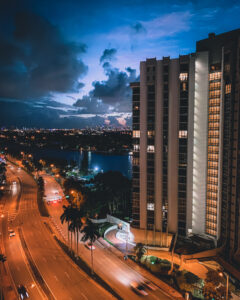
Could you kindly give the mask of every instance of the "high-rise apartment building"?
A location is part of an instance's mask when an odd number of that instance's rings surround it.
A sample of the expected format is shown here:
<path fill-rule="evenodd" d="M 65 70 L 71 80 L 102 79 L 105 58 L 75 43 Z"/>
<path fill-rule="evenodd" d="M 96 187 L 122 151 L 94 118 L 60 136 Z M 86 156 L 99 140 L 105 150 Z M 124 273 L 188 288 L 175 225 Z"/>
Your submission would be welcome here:
<path fill-rule="evenodd" d="M 230 256 L 240 251 L 240 203 L 239 196 L 240 180 L 239 167 L 240 151 L 239 147 L 240 141 L 239 125 L 240 69 L 240 29 L 219 35 L 209 34 L 209 38 L 197 42 L 196 53 L 173 59 L 164 56 L 162 60 L 150 59 L 140 63 L 140 82 L 130 84 L 133 90 L 133 227 L 141 229 L 176 233 L 183 235 L 190 233 L 200 234 L 214 239 L 215 243 L 225 244 L 229 250 Z"/>
<path fill-rule="evenodd" d="M 182 235 L 186 234 L 187 226 L 187 214 L 192 213 L 187 211 L 187 203 L 191 198 L 191 191 L 187 189 L 187 173 L 193 172 L 187 168 L 193 164 L 187 163 L 192 154 L 192 130 L 189 131 L 189 118 L 192 123 L 194 80 L 194 64 L 195 58 L 191 55 L 181 56 L 177 59 L 172 59 L 165 57 L 161 60 L 149 59 L 145 62 L 141 62 L 140 69 L 140 83 L 132 83 L 133 95 L 133 227 L 138 227 L 144 229 L 169 232 L 178 232 Z"/>

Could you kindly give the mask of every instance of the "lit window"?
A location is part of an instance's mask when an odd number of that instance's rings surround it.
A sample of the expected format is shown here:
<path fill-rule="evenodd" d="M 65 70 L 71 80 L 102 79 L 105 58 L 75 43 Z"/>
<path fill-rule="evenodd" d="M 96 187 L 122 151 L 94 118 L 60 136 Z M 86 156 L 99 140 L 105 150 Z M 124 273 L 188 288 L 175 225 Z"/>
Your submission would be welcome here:
<path fill-rule="evenodd" d="M 225 93 L 226 94 L 230 94 L 231 92 L 231 84 L 226 84 Z"/>
<path fill-rule="evenodd" d="M 188 73 L 180 73 L 179 77 L 180 81 L 187 81 L 188 79 Z"/>
<path fill-rule="evenodd" d="M 214 73 L 210 73 L 209 76 L 209 80 L 211 81 L 221 79 L 221 72 L 212 72 Z"/>
<path fill-rule="evenodd" d="M 148 145 L 147 150 L 147 152 L 154 152 L 155 150 L 154 146 L 152 145 Z"/>
<path fill-rule="evenodd" d="M 187 86 L 186 82 L 183 82 L 182 86 L 182 90 L 185 91 L 187 91 Z"/>
<path fill-rule="evenodd" d="M 140 138 L 140 131 L 133 131 L 133 137 L 136 138 Z"/>
<path fill-rule="evenodd" d="M 148 137 L 151 137 L 149 138 L 154 137 L 155 133 L 154 131 L 148 131 Z"/>
<path fill-rule="evenodd" d="M 147 210 L 154 211 L 154 203 L 147 203 Z"/>
<path fill-rule="evenodd" d="M 135 151 L 139 151 L 140 149 L 140 145 L 133 145 L 133 150 Z"/>
<path fill-rule="evenodd" d="M 181 130 L 183 131 L 179 131 L 179 138 L 187 138 L 187 131 L 185 130 Z"/>

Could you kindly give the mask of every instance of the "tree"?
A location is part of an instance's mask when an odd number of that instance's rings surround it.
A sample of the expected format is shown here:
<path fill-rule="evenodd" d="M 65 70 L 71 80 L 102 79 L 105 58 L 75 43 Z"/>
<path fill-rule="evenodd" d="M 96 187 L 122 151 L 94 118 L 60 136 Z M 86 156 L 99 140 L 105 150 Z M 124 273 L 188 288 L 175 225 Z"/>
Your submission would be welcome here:
<path fill-rule="evenodd" d="M 197 283 L 198 283 L 199 279 L 199 277 L 194 274 L 190 272 L 188 272 L 184 274 L 184 276 L 186 280 L 187 283 L 193 285 Z"/>
<path fill-rule="evenodd" d="M 218 286 L 221 282 L 223 285 L 224 279 L 224 278 L 218 274 L 220 273 L 214 270 L 209 270 L 207 273 L 206 279 L 205 280 L 206 282 L 210 282 L 214 284 L 216 286 Z"/>
<path fill-rule="evenodd" d="M 209 300 L 213 300 L 211 299 L 217 300 L 226 299 L 226 288 L 224 285 L 224 278 L 218 274 L 220 273 L 214 270 L 209 270 L 206 277 L 205 284 L 203 290 L 204 299 Z M 228 300 L 232 298 L 231 293 L 229 290 Z"/>
<path fill-rule="evenodd" d="M 73 207 L 71 211 L 70 218 L 69 230 L 74 232 L 75 236 L 76 248 L 76 253 L 78 256 L 78 249 L 79 235 L 79 231 L 80 231 L 83 224 L 82 222 L 82 218 L 86 216 L 85 215 L 83 209 L 78 209 L 77 207 Z"/>
<path fill-rule="evenodd" d="M 146 252 L 147 250 L 145 246 L 141 243 L 137 243 L 135 247 L 134 246 L 134 250 L 138 260 L 140 261 L 142 257 Z"/>
<path fill-rule="evenodd" d="M 103 173 L 98 173 L 91 182 L 94 183 L 96 191 L 104 193 L 104 199 L 103 201 L 108 203 L 109 212 L 112 214 L 115 214 L 120 211 L 125 211 L 125 215 L 128 210 L 129 206 L 129 201 L 131 197 L 131 181 L 127 177 L 123 176 L 121 172 L 115 171 L 111 171 Z"/>
<path fill-rule="evenodd" d="M 100 237 L 100 235 L 98 227 L 95 223 L 92 222 L 88 219 L 86 224 L 81 231 L 82 234 L 83 232 L 83 235 L 81 239 L 83 242 L 90 241 L 91 248 L 91 260 L 92 270 L 91 268 L 92 274 L 94 273 L 93 266 L 93 251 L 92 246 L 95 241 Z"/>
<path fill-rule="evenodd" d="M 67 206 L 66 207 L 64 204 L 63 209 L 64 210 L 61 216 L 60 217 L 61 223 L 67 222 L 68 234 L 68 245 L 70 241 L 69 240 L 69 233 L 70 229 L 69 226 L 70 222 L 72 219 L 73 213 L 74 215 L 73 208 L 71 205 Z M 72 250 L 72 230 L 71 232 L 71 242 L 70 246 Z"/>

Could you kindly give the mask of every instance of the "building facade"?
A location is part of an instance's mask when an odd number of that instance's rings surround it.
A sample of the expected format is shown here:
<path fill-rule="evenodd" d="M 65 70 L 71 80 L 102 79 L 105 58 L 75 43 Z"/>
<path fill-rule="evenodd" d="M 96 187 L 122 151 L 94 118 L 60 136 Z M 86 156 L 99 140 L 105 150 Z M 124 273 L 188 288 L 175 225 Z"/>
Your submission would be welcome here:
<path fill-rule="evenodd" d="M 150 59 L 140 63 L 140 82 L 130 84 L 133 92 L 133 227 L 141 229 L 175 233 L 184 236 L 190 233 L 197 234 L 214 239 L 216 244 L 226 245 L 227 251 L 231 257 L 239 255 L 240 243 L 239 165 L 240 152 L 239 145 L 240 141 L 239 130 L 239 95 L 240 84 L 239 80 L 240 64 L 240 29 L 219 35 L 209 34 L 209 38 L 197 42 L 196 52 L 189 55 L 180 56 L 176 60 L 164 56 L 162 60 Z"/>
<path fill-rule="evenodd" d="M 187 201 L 190 201 L 191 194 L 187 187 L 187 173 L 190 172 L 187 161 L 192 157 L 192 138 L 188 139 L 188 134 L 192 137 L 192 132 L 188 133 L 189 123 L 189 117 L 192 123 L 192 118 L 188 111 L 193 111 L 193 98 L 194 82 L 191 76 L 194 75 L 194 64 L 195 58 L 191 55 L 181 56 L 177 59 L 172 59 L 165 57 L 161 60 L 149 59 L 145 62 L 141 62 L 140 67 L 140 82 L 131 84 L 133 92 L 133 227 L 144 229 L 174 233 L 177 232 L 182 235 L 186 235 L 187 226 L 187 220 L 186 216 L 192 213 L 187 211 Z"/>

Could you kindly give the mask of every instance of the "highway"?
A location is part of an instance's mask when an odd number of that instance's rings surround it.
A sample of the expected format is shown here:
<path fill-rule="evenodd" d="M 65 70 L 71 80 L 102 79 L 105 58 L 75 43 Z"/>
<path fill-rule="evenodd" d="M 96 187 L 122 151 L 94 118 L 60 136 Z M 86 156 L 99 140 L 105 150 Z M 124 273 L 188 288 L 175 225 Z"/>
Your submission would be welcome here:
<path fill-rule="evenodd" d="M 40 216 L 37 205 L 37 189 L 36 184 L 32 177 L 23 170 L 19 170 L 13 165 L 8 166 L 7 177 L 11 182 L 16 181 L 16 184 L 11 183 L 11 190 L 8 195 L 6 193 L 5 205 L 2 209 L 4 217 L 1 219 L 2 223 L 3 243 L 11 275 L 15 285 L 22 284 L 27 288 L 30 295 L 30 299 L 61 299 L 59 300 L 76 299 L 113 299 L 113 297 L 76 266 L 72 262 L 59 247 L 49 232 L 44 224 L 44 218 Z M 9 228 L 14 229 L 16 236 L 9 238 L 8 233 Z"/>
<path fill-rule="evenodd" d="M 133 292 L 130 287 L 130 283 L 133 281 L 140 281 L 144 280 L 142 275 L 131 268 L 124 262 L 123 257 L 118 257 L 114 254 L 107 250 L 106 247 L 97 241 L 95 244 L 96 248 L 94 251 L 94 268 L 95 272 L 99 275 L 123 298 L 127 300 L 130 299 L 139 299 L 140 297 Z M 48 205 L 48 209 L 51 216 L 56 227 L 60 233 L 64 236 L 67 242 L 67 224 L 65 223 L 62 225 L 59 218 L 63 211 L 62 206 L 63 204 L 68 205 L 65 199 L 64 203 L 60 203 Z M 45 194 L 52 194 L 57 191 L 62 194 L 61 188 L 51 175 L 43 175 L 45 183 Z M 159 289 L 155 291 L 148 290 L 149 295 L 144 298 L 148 299 L 158 299 L 167 300 L 172 299 Z M 90 266 L 90 250 L 87 249 L 81 241 L 79 248 L 79 254 Z"/>

